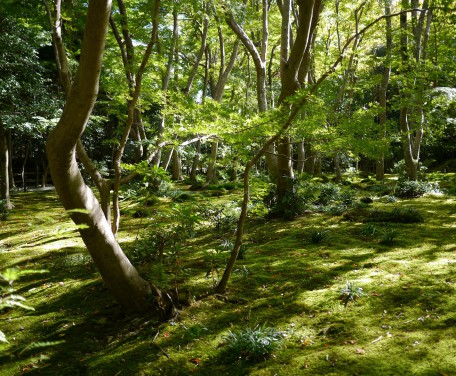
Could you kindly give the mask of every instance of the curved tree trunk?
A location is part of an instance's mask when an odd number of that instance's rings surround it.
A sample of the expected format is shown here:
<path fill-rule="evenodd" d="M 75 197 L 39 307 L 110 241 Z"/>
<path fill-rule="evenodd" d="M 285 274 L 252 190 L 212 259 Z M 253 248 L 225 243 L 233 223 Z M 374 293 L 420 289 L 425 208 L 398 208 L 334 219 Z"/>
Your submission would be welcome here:
<path fill-rule="evenodd" d="M 56 127 L 48 137 L 47 147 L 50 169 L 54 184 L 64 208 L 71 212 L 71 217 L 79 229 L 81 236 L 97 267 L 106 285 L 116 299 L 126 311 L 142 311 L 146 309 L 148 296 L 152 293 L 151 285 L 141 277 L 122 251 L 112 232 L 100 205 L 90 188 L 84 182 L 76 160 L 76 146 L 86 126 L 97 97 L 98 91 L 99 79 L 111 5 L 111 0 L 90 1 L 88 11 L 79 67 L 60 120 Z"/>

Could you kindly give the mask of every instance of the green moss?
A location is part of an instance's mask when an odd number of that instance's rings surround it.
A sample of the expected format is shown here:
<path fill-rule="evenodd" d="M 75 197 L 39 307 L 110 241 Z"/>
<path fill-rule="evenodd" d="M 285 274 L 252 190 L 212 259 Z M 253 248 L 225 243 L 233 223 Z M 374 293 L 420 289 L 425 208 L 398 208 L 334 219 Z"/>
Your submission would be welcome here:
<path fill-rule="evenodd" d="M 291 221 L 249 222 L 245 232 L 249 244 L 247 256 L 238 262 L 235 268 L 249 273 L 234 272 L 227 295 L 207 295 L 214 281 L 206 275 L 208 266 L 204 257 L 205 251 L 219 245 L 211 230 L 202 226 L 180 251 L 180 273 L 177 279 L 173 273 L 176 269 L 171 257 L 167 258 L 161 269 L 170 284 L 189 289 L 194 300 L 191 306 L 183 310 L 174 321 L 159 323 L 147 315 L 133 318 L 123 317 L 105 287 L 75 230 L 52 192 L 22 193 L 13 197 L 15 208 L 0 228 L 0 266 L 24 269 L 48 269 L 48 274 L 25 276 L 14 285 L 36 311 L 13 310 L 0 312 L 0 328 L 11 341 L 0 346 L 0 374 L 8 376 L 27 372 L 36 375 L 155 375 L 221 374 L 238 375 L 341 375 L 452 374 L 456 368 L 455 352 L 456 294 L 455 261 L 456 239 L 454 199 L 447 197 L 426 197 L 400 203 L 401 207 L 417 209 L 425 221 L 421 223 L 362 224 L 362 216 L 350 222 L 324 214 L 306 215 Z M 286 334 L 281 347 L 273 350 L 271 358 L 257 364 L 238 363 L 224 364 L 220 359 L 226 334 L 265 324 Z M 149 219 L 124 217 L 119 240 L 125 249 L 133 244 L 139 226 L 147 226 Z M 362 288 L 366 295 L 344 308 L 338 298 L 347 280 Z M 382 245 L 375 233 L 390 229 L 398 232 L 395 241 L 387 246 Z M 27 351 L 19 355 L 23 349 L 33 341 L 49 342 L 65 340 L 57 345 Z M 314 228 L 331 234 L 323 242 L 314 244 L 308 239 Z M 155 275 L 152 264 L 142 263 L 139 268 L 144 275 Z M 391 204 L 373 202 L 374 209 L 390 212 Z M 161 212 L 169 210 L 170 203 L 164 201 L 154 207 Z M 225 195 L 217 204 L 240 198 L 235 195 Z"/>

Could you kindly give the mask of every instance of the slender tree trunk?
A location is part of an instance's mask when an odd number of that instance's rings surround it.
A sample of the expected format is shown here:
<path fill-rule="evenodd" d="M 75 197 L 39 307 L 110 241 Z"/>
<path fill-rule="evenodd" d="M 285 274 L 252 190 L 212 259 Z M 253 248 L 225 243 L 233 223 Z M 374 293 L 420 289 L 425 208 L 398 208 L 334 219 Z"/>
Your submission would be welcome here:
<path fill-rule="evenodd" d="M 15 190 L 16 188 L 14 177 L 12 158 L 13 153 L 12 151 L 13 147 L 12 138 L 12 134 L 11 129 L 7 129 L 7 138 L 8 158 L 8 162 L 9 160 L 8 167 L 9 187 L 11 189 Z"/>
<path fill-rule="evenodd" d="M 10 199 L 9 186 L 9 169 L 8 167 L 10 163 L 9 161 L 8 142 L 7 131 L 4 126 L 0 116 L 0 199 L 5 201 L 5 205 L 7 209 L 11 209 L 12 207 Z"/>
<path fill-rule="evenodd" d="M 28 158 L 30 148 L 30 144 L 27 144 L 25 147 L 25 151 L 23 157 L 22 167 L 21 174 L 22 184 L 23 192 L 26 192 L 27 190 L 27 178 L 26 165 Z"/>
<path fill-rule="evenodd" d="M 380 107 L 379 120 L 380 134 L 381 138 L 386 137 L 387 107 L 387 90 L 388 88 L 391 70 L 392 44 L 392 25 L 391 18 L 387 16 L 386 20 L 386 57 L 383 70 L 382 80 L 379 87 L 379 103 Z M 385 169 L 384 164 L 385 164 L 384 151 L 376 162 L 376 180 L 384 180 Z M 388 16 L 392 13 L 388 2 L 387 0 L 385 3 L 385 15 Z"/>
<path fill-rule="evenodd" d="M 303 138 L 298 144 L 298 157 L 297 166 L 296 170 L 298 174 L 300 174 L 304 172 L 305 161 L 306 157 L 305 148 L 305 142 Z"/>

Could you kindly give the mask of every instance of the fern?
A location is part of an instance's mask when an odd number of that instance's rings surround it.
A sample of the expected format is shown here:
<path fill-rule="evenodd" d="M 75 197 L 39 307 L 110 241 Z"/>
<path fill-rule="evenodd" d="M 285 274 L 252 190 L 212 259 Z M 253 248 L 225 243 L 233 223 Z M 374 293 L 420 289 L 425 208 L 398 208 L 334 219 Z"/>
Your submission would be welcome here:
<path fill-rule="evenodd" d="M 33 342 L 24 348 L 19 354 L 19 356 L 20 356 L 26 352 L 37 349 L 40 349 L 55 346 L 59 345 L 65 342 L 66 341 L 61 340 L 59 341 L 51 341 L 37 342 Z"/>

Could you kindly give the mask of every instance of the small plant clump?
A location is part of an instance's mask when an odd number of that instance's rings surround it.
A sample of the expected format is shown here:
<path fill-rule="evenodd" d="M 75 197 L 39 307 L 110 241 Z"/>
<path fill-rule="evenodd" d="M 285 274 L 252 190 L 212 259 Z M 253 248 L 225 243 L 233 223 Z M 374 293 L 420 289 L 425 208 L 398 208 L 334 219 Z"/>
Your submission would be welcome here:
<path fill-rule="evenodd" d="M 415 198 L 420 197 L 427 193 L 439 193 L 440 191 L 438 183 L 432 183 L 416 181 L 404 180 L 399 180 L 396 186 L 395 191 L 395 195 L 400 198 Z"/>
<path fill-rule="evenodd" d="M 366 295 L 361 287 L 356 286 L 353 282 L 347 280 L 346 285 L 341 288 L 340 290 L 340 294 L 339 299 L 344 306 L 345 307 L 347 306 L 349 302 L 354 302 L 359 298 Z"/>
<path fill-rule="evenodd" d="M 327 231 L 319 230 L 312 230 L 310 234 L 310 240 L 312 244 L 318 244 L 322 243 L 326 238 L 327 240 L 328 233 Z"/>
<path fill-rule="evenodd" d="M 396 230 L 392 229 L 386 229 L 381 235 L 379 242 L 381 245 L 385 245 L 389 246 L 394 244 L 396 240 L 398 233 Z"/>
<path fill-rule="evenodd" d="M 230 332 L 224 339 L 224 350 L 222 354 L 223 360 L 226 363 L 236 362 L 240 360 L 253 363 L 263 361 L 270 357 L 273 351 L 279 347 L 284 336 L 283 332 L 277 331 L 274 327 L 261 326 L 257 325 L 254 329 L 248 328 L 239 332 Z"/>

